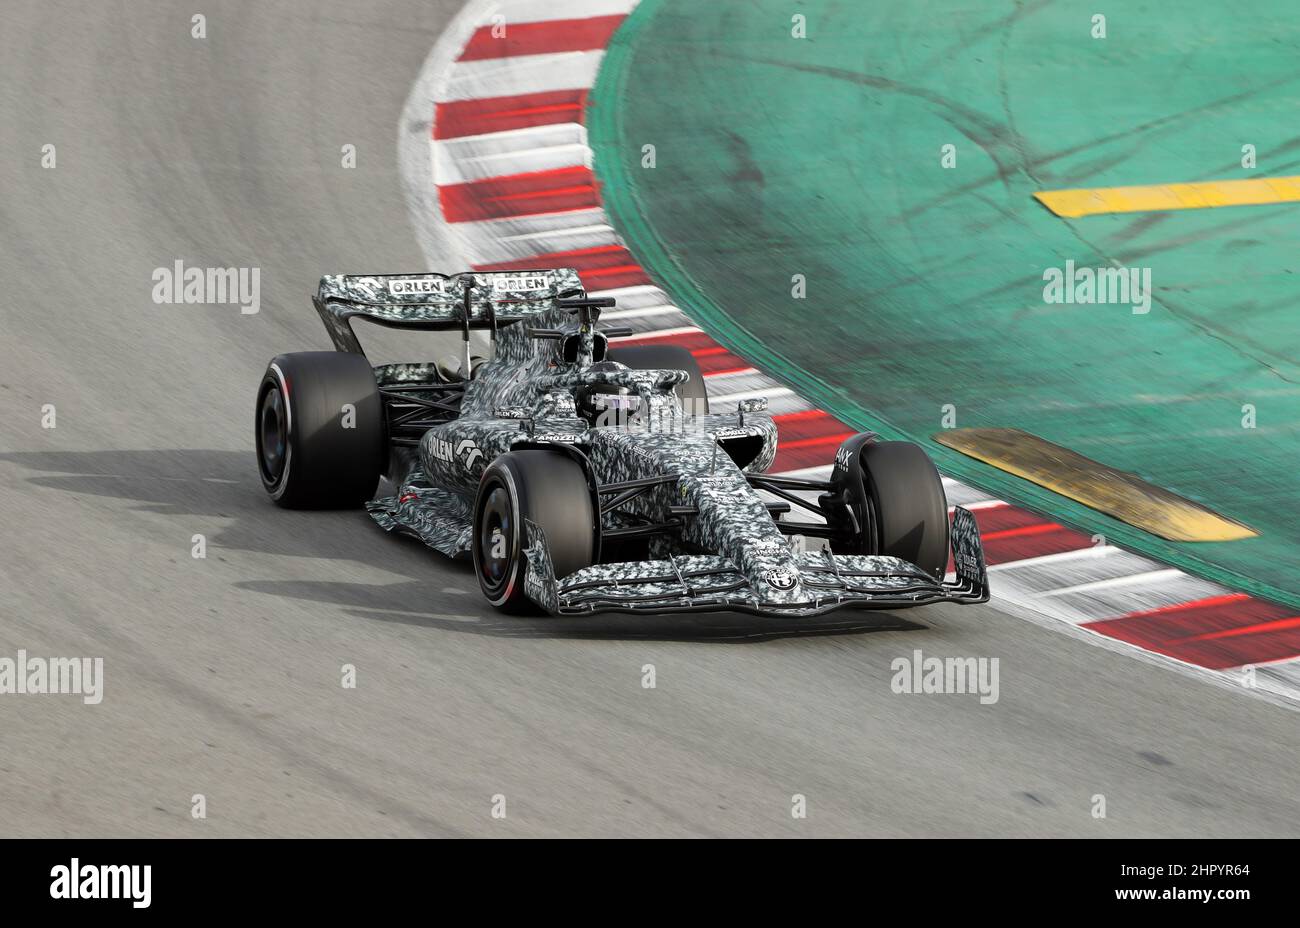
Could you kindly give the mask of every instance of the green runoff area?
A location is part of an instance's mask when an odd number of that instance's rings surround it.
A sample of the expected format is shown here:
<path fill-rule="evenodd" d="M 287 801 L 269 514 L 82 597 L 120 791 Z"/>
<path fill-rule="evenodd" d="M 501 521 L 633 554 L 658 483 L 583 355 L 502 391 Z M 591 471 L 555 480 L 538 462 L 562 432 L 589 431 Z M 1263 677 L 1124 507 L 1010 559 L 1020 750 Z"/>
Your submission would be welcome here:
<path fill-rule="evenodd" d="M 644 0 L 614 37 L 588 105 L 588 126 L 605 207 L 636 258 L 714 338 L 854 427 L 921 442 L 944 472 L 1066 524 L 1245 591 L 1300 607 L 1300 540 L 1296 474 L 1300 448 L 1300 203 L 1061 217 L 1033 198 L 1040 191 L 1243 179 L 1300 174 L 1300 9 L 1290 0 L 1230 5 L 1197 0 L 1120 4 L 939 0 L 700 3 L 693 0 Z M 1259 533 L 1226 542 L 1171 542 L 936 442 L 933 436 L 951 426 L 1020 429 L 1198 503 Z M 1128 303 L 1047 302 L 1045 272 L 1071 267 L 1150 269 L 1149 312 Z M 1093 38 L 1096 12 L 1106 14 L 1106 38 Z M 807 281 L 804 299 L 792 297 L 794 274 Z M 806 38 L 793 37 L 795 13 L 805 16 Z M 1255 146 L 1257 167 L 1242 166 L 1245 145 Z M 646 144 L 655 145 L 655 167 L 642 167 Z M 942 165 L 947 144 L 956 166 Z"/>

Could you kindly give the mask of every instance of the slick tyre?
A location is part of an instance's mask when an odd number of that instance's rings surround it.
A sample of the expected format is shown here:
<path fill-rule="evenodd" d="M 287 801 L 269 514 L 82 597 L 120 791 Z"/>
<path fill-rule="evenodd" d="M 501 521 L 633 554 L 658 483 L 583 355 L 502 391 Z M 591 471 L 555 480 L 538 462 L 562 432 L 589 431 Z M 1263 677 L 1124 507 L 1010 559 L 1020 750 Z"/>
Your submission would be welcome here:
<path fill-rule="evenodd" d="M 687 414 L 700 415 L 709 413 L 709 402 L 706 383 L 696 360 L 689 350 L 679 346 L 667 345 L 653 345 L 611 349 L 607 354 L 608 359 L 638 370 L 684 370 L 691 376 L 687 382 L 676 386 L 675 390 Z"/>
<path fill-rule="evenodd" d="M 946 497 L 941 478 L 930 458 L 920 446 L 907 442 L 873 442 L 863 446 L 859 453 L 866 493 L 873 511 L 874 553 L 897 557 L 916 565 L 932 576 L 942 580 L 947 566 L 949 550 L 949 526 Z"/>
<path fill-rule="evenodd" d="M 555 578 L 559 579 L 593 563 L 598 550 L 599 517 L 583 465 L 567 455 L 555 451 L 532 449 L 509 452 L 496 458 L 483 472 L 475 503 L 473 530 L 473 557 L 475 569 L 484 597 L 496 608 L 513 614 L 536 614 L 542 611 L 525 593 L 527 532 L 525 523 L 531 521 L 543 530 Z"/>
<path fill-rule="evenodd" d="M 257 393 L 255 435 L 259 471 L 264 488 L 274 502 L 287 508 L 353 508 L 372 498 L 386 459 L 386 426 L 380 393 L 370 364 L 362 355 L 330 351 L 283 354 L 271 360 Z"/>

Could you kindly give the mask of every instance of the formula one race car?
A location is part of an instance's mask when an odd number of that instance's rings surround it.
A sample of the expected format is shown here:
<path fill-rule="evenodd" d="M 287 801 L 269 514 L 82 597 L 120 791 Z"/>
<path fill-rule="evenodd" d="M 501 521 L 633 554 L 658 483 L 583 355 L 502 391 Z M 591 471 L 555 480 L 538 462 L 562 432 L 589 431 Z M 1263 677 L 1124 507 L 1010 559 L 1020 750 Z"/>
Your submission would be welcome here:
<path fill-rule="evenodd" d="M 256 445 L 262 482 L 273 500 L 282 506 L 310 508 L 365 506 L 381 527 L 407 533 L 451 557 L 471 557 L 484 596 L 500 610 L 567 614 L 734 610 L 797 617 L 844 607 L 893 608 L 943 601 L 984 602 L 988 597 L 984 558 L 975 520 L 958 506 L 950 523 L 941 477 L 921 447 L 861 433 L 843 442 L 826 481 L 765 474 L 776 453 L 777 431 L 764 399 L 742 399 L 730 410 L 712 412 L 699 369 L 688 350 L 670 346 L 610 347 L 609 340 L 633 334 L 630 329 L 598 326 L 600 312 L 615 301 L 588 297 L 573 269 L 512 272 L 324 277 L 314 302 L 338 351 L 282 354 L 271 362 L 257 394 Z M 354 316 L 401 329 L 460 331 L 464 348 L 459 364 L 409 363 L 371 367 L 350 324 Z M 470 332 L 488 332 L 491 359 L 471 358 Z M 396 494 L 372 501 L 381 474 L 389 477 Z M 955 578 L 945 583 L 951 539 Z M 801 522 L 787 518 L 795 508 L 812 513 Z"/>

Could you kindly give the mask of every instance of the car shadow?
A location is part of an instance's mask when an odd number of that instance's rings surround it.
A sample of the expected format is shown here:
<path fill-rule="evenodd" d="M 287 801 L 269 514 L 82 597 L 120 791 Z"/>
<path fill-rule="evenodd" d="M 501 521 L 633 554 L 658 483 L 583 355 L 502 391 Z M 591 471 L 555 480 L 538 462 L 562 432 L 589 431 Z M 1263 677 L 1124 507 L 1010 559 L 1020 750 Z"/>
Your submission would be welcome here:
<path fill-rule="evenodd" d="M 898 612 L 863 610 L 842 612 L 813 618 L 777 619 L 743 613 L 669 613 L 647 614 L 601 613 L 589 616 L 535 617 L 500 614 L 481 600 L 471 567 L 458 563 L 464 579 L 450 589 L 447 583 L 418 581 L 379 585 L 342 582 L 294 581 L 252 581 L 236 584 L 240 589 L 341 606 L 346 614 L 372 620 L 445 631 L 509 638 L 684 641 L 722 643 L 753 643 L 790 638 L 923 629 L 928 626 L 902 618 Z"/>
<path fill-rule="evenodd" d="M 27 478 L 28 483 L 69 493 L 120 499 L 133 503 L 132 510 L 172 517 L 201 517 L 229 520 L 206 534 L 209 550 L 224 548 L 283 556 L 349 560 L 412 577 L 427 575 L 431 551 L 395 544 L 360 510 L 294 511 L 278 508 L 267 497 L 257 477 L 254 453 L 197 449 L 15 452 L 0 453 L 0 463 L 12 463 L 37 474 Z"/>
<path fill-rule="evenodd" d="M 266 497 L 256 476 L 253 453 L 175 448 L 171 450 L 0 452 L 0 460 L 37 473 L 28 482 L 54 490 L 132 501 L 133 509 L 174 517 L 209 517 L 229 520 L 208 537 L 209 552 L 223 548 L 285 556 L 349 560 L 408 577 L 408 581 L 380 584 L 334 581 L 273 580 L 239 581 L 233 586 L 262 594 L 333 605 L 353 617 L 443 631 L 508 638 L 684 641 L 726 643 L 753 643 L 788 638 L 924 629 L 925 625 L 901 617 L 901 612 L 852 610 L 809 619 L 776 619 L 740 613 L 608 614 L 579 617 L 519 617 L 499 614 L 482 600 L 469 563 L 448 561 L 412 539 L 382 534 L 365 514 L 354 510 L 301 512 L 278 509 Z"/>

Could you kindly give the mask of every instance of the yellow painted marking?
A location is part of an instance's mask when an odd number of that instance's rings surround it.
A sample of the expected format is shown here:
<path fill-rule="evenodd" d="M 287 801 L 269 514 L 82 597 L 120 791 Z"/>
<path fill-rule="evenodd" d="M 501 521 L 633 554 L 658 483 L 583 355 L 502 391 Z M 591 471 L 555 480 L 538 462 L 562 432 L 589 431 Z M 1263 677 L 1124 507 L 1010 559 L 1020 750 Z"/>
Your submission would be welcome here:
<path fill-rule="evenodd" d="M 1258 536 L 1255 530 L 1144 480 L 1136 475 L 1109 467 L 1061 446 L 1018 429 L 1000 428 L 974 428 L 942 431 L 933 436 L 938 443 L 1030 481 L 1143 530 L 1172 541 L 1215 542 L 1238 540 Z"/>
<path fill-rule="evenodd" d="M 1056 215 L 1068 218 L 1110 213 L 1141 212 L 1268 204 L 1300 201 L 1300 176 L 1155 185 L 1047 191 L 1036 192 L 1034 196 Z"/>

